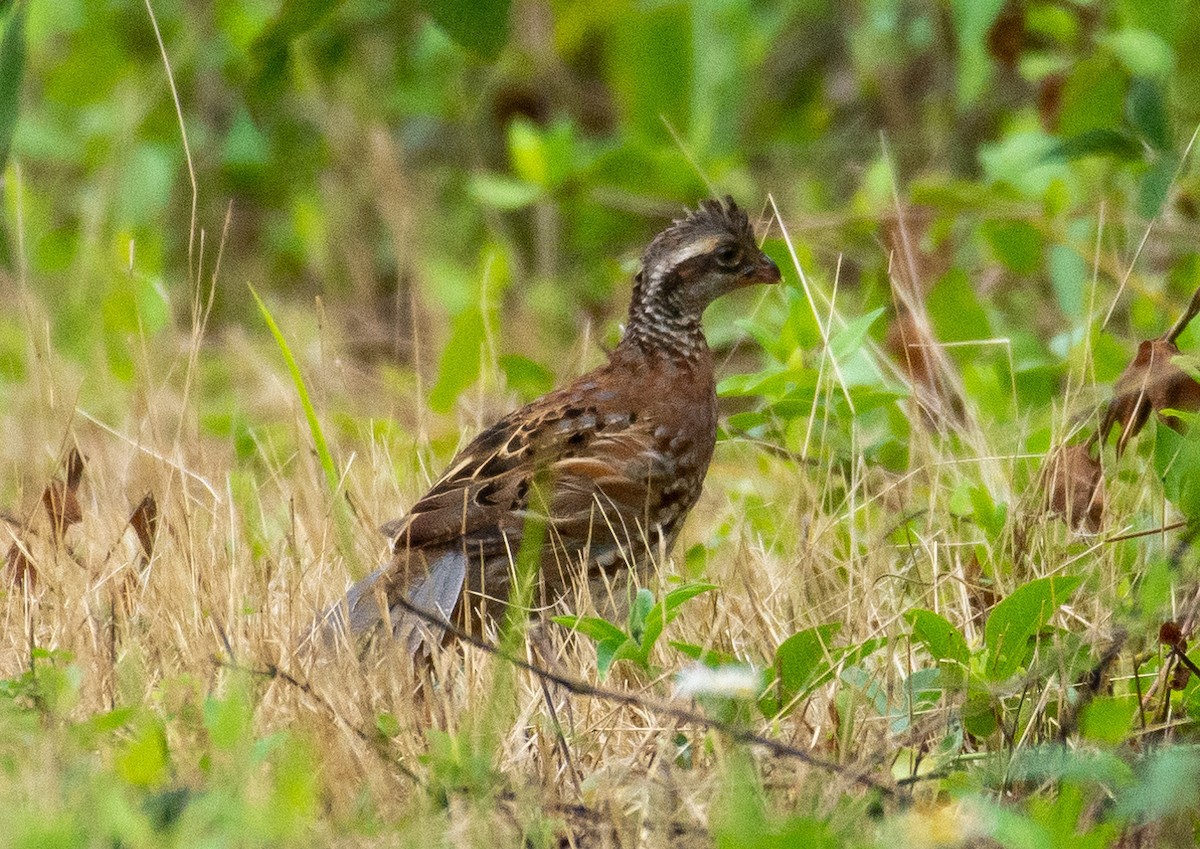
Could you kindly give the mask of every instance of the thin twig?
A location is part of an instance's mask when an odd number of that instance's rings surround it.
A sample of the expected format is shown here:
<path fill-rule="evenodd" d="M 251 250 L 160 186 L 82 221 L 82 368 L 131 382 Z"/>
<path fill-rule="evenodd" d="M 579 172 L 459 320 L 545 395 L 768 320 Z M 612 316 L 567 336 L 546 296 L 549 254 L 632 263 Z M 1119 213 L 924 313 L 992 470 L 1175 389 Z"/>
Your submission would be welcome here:
<path fill-rule="evenodd" d="M 889 798 L 897 798 L 897 789 L 864 773 L 848 769 L 843 765 L 815 756 L 808 751 L 772 739 L 732 723 L 714 719 L 695 711 L 635 694 L 608 689 L 562 675 L 515 656 L 468 632 L 442 617 L 415 605 L 401 595 L 392 601 L 407 612 L 461 642 L 500 659 L 547 682 L 555 684 L 575 695 L 643 709 L 725 734 L 735 741 L 761 746 L 777 756 L 792 758 L 813 767 L 846 777 L 852 782 L 874 790 Z"/>

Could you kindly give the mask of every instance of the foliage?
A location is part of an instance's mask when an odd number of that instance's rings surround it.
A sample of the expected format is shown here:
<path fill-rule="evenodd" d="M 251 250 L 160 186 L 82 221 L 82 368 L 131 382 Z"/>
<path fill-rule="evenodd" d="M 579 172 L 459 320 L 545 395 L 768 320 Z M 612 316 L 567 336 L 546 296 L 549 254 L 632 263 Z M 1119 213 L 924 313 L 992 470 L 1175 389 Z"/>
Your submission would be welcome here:
<path fill-rule="evenodd" d="M 1197 819 L 1197 518 L 1200 514 L 1197 375 L 1200 182 L 1193 142 L 1200 117 L 1200 6 L 1154 0 L 1085 3 L 897 0 L 579 4 L 482 0 L 159 3 L 0 1 L 0 584 L 0 800 L 12 816 L 0 845 L 453 845 L 1026 846 L 1193 845 Z M 311 621 L 364 565 L 386 556 L 373 528 L 402 511 L 480 424 L 572 377 L 616 340 L 639 247 L 686 204 L 728 191 L 752 211 L 785 285 L 714 304 L 705 326 L 720 365 L 720 439 L 705 495 L 673 559 L 662 560 L 616 621 L 582 596 L 545 610 L 519 554 L 521 596 L 498 638 L 505 653 L 627 699 L 610 704 L 462 646 L 436 651 L 419 671 L 390 658 L 321 668 L 292 650 Z M 696 699 L 699 710 L 822 759 L 807 766 L 658 710 L 690 665 L 737 678 L 739 692 Z"/>

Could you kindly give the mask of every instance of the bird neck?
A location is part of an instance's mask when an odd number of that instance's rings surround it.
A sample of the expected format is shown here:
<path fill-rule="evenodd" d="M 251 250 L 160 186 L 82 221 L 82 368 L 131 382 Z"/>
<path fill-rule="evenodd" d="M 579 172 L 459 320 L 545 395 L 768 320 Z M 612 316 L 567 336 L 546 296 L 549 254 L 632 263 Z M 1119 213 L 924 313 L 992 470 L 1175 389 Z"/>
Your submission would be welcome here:
<path fill-rule="evenodd" d="M 708 355 L 709 351 L 703 332 L 700 314 L 677 303 L 672 295 L 680 290 L 667 276 L 647 276 L 644 269 L 635 276 L 628 321 L 618 350 L 649 356 L 661 356 L 682 364 L 694 364 Z"/>
<path fill-rule="evenodd" d="M 635 300 L 631 308 L 627 325 L 619 347 L 628 350 L 636 350 L 647 356 L 664 356 L 672 360 L 695 364 L 704 358 L 709 352 L 699 315 L 686 313 L 660 301 L 651 299 L 643 301 Z"/>

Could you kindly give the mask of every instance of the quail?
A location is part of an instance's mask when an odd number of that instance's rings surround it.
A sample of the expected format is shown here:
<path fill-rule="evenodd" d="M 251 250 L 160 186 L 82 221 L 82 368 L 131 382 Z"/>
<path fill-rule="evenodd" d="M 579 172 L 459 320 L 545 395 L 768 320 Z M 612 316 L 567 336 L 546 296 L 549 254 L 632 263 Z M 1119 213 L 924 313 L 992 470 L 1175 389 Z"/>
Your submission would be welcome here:
<path fill-rule="evenodd" d="M 603 365 L 502 418 L 473 439 L 451 462 L 448 469 L 405 516 L 381 528 L 391 541 L 391 561 L 353 586 L 325 618 L 326 634 L 347 632 L 355 640 L 387 630 L 412 651 L 441 639 L 412 608 L 468 626 L 495 619 L 504 611 L 514 575 L 514 563 L 530 522 L 540 522 L 539 582 L 541 599 L 549 604 L 573 588 L 644 567 L 655 555 L 669 550 L 699 495 L 714 449 L 717 425 L 714 362 L 701 326 L 702 311 L 717 297 L 749 285 L 777 283 L 782 277 L 776 264 L 760 250 L 747 214 L 730 199 L 706 202 L 656 235 L 643 254 L 622 339 Z"/>

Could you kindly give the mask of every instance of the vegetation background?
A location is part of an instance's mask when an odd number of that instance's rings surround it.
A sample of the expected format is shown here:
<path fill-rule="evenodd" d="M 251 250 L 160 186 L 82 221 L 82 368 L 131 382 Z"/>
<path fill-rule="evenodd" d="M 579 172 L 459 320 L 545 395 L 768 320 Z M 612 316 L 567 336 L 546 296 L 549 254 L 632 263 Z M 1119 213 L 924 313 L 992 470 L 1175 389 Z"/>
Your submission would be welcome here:
<path fill-rule="evenodd" d="M 1196 329 L 1166 335 L 1200 285 L 1200 177 L 1192 147 L 1200 117 L 1200 4 L 1186 0 L 719 0 L 576 3 L 541 0 L 0 2 L 0 598 L 0 846 L 508 845 L 545 846 L 1186 846 L 1197 842 L 1200 687 L 1186 649 L 1200 610 L 1194 530 L 1200 511 Z M 785 275 L 782 288 L 728 298 L 708 313 L 708 335 L 722 362 L 722 437 L 703 500 L 680 543 L 620 621 L 606 621 L 581 597 L 502 643 L 522 658 L 587 686 L 574 691 L 473 647 L 456 646 L 419 673 L 397 659 L 316 661 L 293 650 L 308 621 L 384 553 L 375 527 L 403 511 L 480 424 L 594 365 L 619 336 L 632 273 L 647 238 L 698 199 L 727 192 L 751 209 Z"/>

